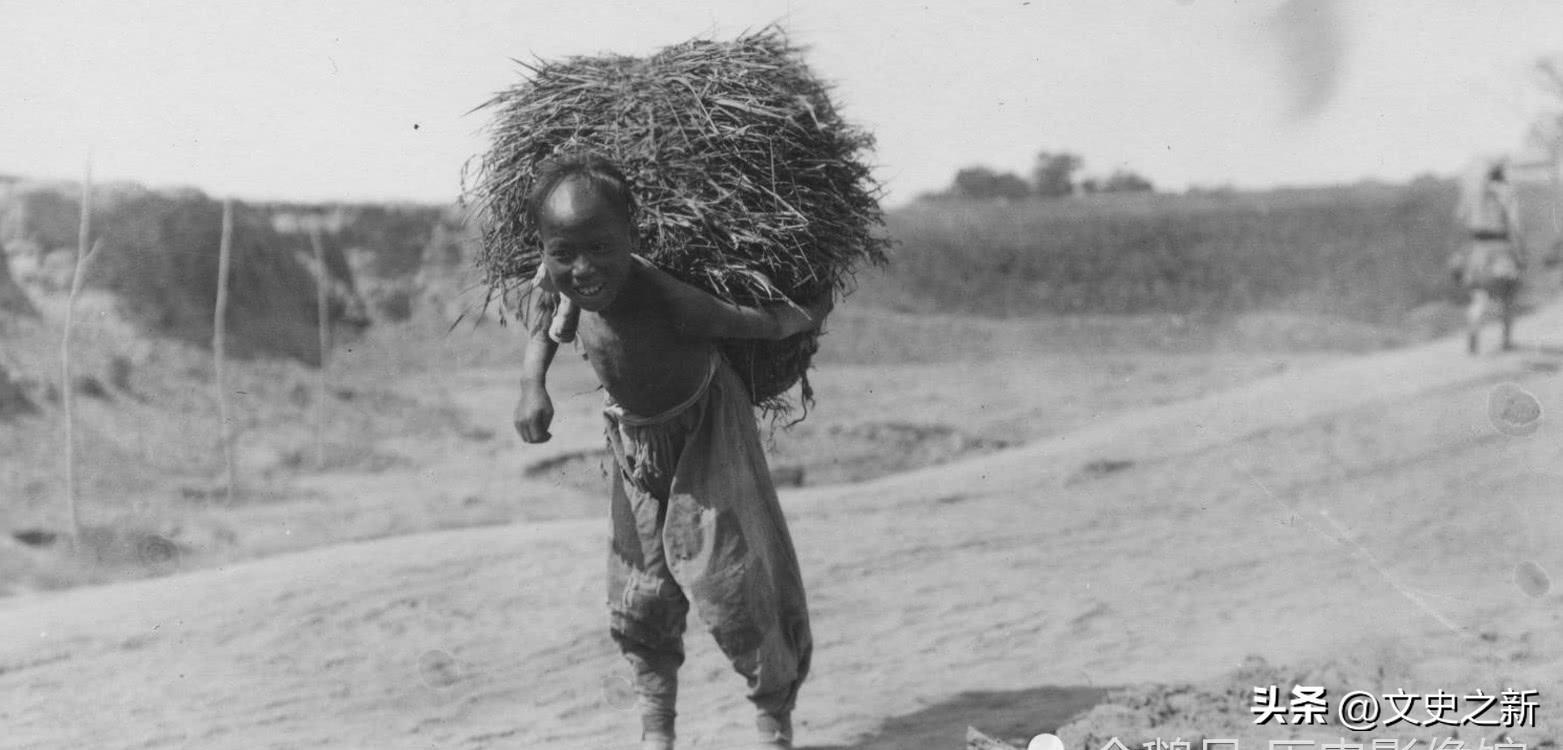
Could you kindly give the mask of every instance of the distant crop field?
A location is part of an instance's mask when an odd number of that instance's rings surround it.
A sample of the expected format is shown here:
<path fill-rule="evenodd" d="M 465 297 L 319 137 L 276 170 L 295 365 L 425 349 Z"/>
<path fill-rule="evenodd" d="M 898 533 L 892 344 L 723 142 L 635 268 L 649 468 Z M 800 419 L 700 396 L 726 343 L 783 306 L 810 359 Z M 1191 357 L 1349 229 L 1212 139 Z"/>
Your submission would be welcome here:
<path fill-rule="evenodd" d="M 1413 308 L 1451 296 L 1444 261 L 1463 239 L 1452 214 L 1457 191 L 1451 183 L 1426 180 L 1404 186 L 1370 185 L 1205 195 L 1125 194 L 1005 203 L 922 201 L 889 214 L 888 230 L 897 242 L 889 270 L 863 275 L 858 302 L 908 311 L 970 313 L 1008 318 L 1052 314 L 1216 314 L 1263 310 L 1326 314 L 1377 323 L 1392 322 Z M 1556 236 L 1556 218 L 1545 187 L 1522 191 L 1535 251 L 1549 250 Z"/>

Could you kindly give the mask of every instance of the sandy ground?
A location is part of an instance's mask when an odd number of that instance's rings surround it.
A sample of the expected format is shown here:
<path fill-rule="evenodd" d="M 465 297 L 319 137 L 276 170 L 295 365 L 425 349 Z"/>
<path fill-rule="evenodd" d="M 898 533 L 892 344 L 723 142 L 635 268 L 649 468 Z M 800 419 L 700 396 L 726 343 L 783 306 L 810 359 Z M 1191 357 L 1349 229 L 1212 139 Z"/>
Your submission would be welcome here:
<path fill-rule="evenodd" d="M 1026 445 L 864 482 L 784 491 L 809 590 L 818 651 L 797 715 L 801 748 L 960 748 L 968 724 L 1007 738 L 1054 730 L 1076 746 L 1115 734 L 1128 743 L 1156 734 L 1281 738 L 1319 735 L 1254 727 L 1245 703 L 1217 700 L 1268 682 L 1316 681 L 1334 697 L 1350 692 L 1538 690 L 1537 726 L 1511 730 L 1534 747 L 1563 729 L 1552 702 L 1563 696 L 1563 628 L 1547 571 L 1563 571 L 1559 425 L 1527 408 L 1526 392 L 1544 408 L 1563 401 L 1563 309 L 1550 308 L 1524 320 L 1521 352 L 1468 358 L 1454 340 L 1276 374 L 1217 393 L 1104 414 L 1087 409 Z M 0 599 L 0 745 L 21 748 L 631 748 L 636 723 L 621 662 L 606 636 L 602 593 L 606 527 L 598 518 L 558 520 L 412 535 L 327 547 L 154 579 Z M 728 747 L 749 737 L 741 682 L 694 624 L 680 702 L 683 747 Z M 422 484 L 390 480 L 356 489 L 371 509 L 381 493 L 441 492 L 438 465 Z M 554 452 L 597 446 L 594 421 L 562 420 Z M 1361 736 L 1424 739 L 1447 731 L 1384 731 Z M 1178 692 L 1212 697 L 1179 708 Z M 973 415 L 949 400 L 928 407 Z M 1473 745 L 1483 730 L 1459 730 Z"/>
<path fill-rule="evenodd" d="M 192 347 L 138 336 L 112 313 L 112 302 L 86 306 L 77 333 L 81 372 L 111 383 L 111 357 L 132 361 L 126 381 L 77 398 L 78 487 L 88 555 L 8 543 L 68 529 L 62 455 L 64 418 L 54 389 L 63 301 L 42 295 L 45 319 L 5 326 L 0 362 L 30 383 L 35 410 L 0 422 L 0 596 L 166 574 L 326 545 L 455 528 L 603 515 L 605 483 L 600 394 L 584 362 L 567 352 L 556 363 L 551 389 L 559 412 L 552 443 L 523 447 L 510 426 L 521 344 L 515 331 L 492 326 L 447 330 L 448 322 L 385 327 L 337 346 L 322 402 L 315 371 L 286 361 L 234 361 L 230 378 L 237 487 L 228 500 L 210 355 Z M 1284 370 L 1333 361 L 1343 354 L 1268 346 L 1218 348 L 1197 341 L 1200 327 L 1166 318 L 1004 321 L 946 316 L 912 316 L 845 307 L 837 312 L 813 379 L 819 402 L 800 425 L 766 425 L 767 448 L 780 485 L 791 487 L 853 482 L 991 452 L 1059 433 L 1122 412 L 1206 394 Z"/>

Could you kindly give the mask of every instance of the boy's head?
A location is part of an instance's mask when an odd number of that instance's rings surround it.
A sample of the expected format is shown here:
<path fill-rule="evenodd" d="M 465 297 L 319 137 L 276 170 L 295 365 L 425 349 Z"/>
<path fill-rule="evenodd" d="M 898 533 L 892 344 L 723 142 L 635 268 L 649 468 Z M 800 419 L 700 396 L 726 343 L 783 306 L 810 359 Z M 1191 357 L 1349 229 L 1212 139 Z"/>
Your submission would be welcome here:
<path fill-rule="evenodd" d="M 616 299 L 634 264 L 631 255 L 637 245 L 633 219 L 635 204 L 625 176 L 612 162 L 593 154 L 556 156 L 540 165 L 535 183 L 526 203 L 527 214 L 538 229 L 542 243 L 542 266 L 560 292 L 586 310 L 597 312 L 606 308 Z"/>

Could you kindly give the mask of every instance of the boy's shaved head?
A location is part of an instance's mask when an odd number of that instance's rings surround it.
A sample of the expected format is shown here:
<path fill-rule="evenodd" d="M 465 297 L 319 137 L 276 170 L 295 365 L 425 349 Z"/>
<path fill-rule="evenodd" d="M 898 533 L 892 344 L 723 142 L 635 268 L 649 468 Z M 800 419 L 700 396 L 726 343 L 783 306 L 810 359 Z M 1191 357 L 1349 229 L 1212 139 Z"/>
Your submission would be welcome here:
<path fill-rule="evenodd" d="M 566 220 L 570 217 L 556 213 L 560 211 L 583 211 L 589 208 L 584 202 L 588 196 L 595 196 L 598 200 L 605 201 L 619 211 L 626 222 L 632 224 L 636 206 L 627 179 L 616 165 L 608 159 L 592 153 L 561 154 L 544 161 L 537 167 L 536 180 L 526 202 L 527 216 L 534 225 L 540 225 L 545 216 L 551 220 Z M 580 183 L 570 190 L 557 190 L 565 182 Z"/>
<path fill-rule="evenodd" d="M 543 199 L 534 219 L 540 229 L 545 226 L 566 226 L 590 221 L 603 214 L 622 219 L 628 224 L 629 217 L 622 203 L 596 185 L 579 175 L 570 175 L 559 181 Z"/>

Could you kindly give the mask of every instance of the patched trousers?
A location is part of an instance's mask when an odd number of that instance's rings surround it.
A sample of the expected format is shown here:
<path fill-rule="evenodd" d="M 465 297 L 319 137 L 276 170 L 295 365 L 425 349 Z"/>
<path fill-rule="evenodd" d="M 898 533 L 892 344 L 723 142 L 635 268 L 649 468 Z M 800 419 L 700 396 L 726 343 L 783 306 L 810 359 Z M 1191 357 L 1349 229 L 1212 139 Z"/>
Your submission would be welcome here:
<path fill-rule="evenodd" d="M 612 536 L 609 569 L 610 633 L 634 668 L 636 689 L 647 729 L 671 729 L 677 690 L 677 670 L 684 660 L 683 633 L 691 604 L 735 669 L 747 680 L 749 700 L 763 713 L 781 716 L 791 711 L 809 667 L 812 645 L 807 608 L 797 559 L 769 472 L 746 387 L 724 359 L 715 355 L 704 386 L 685 403 L 651 418 L 628 413 L 610 400 L 605 409 L 608 442 L 616 462 L 611 499 Z"/>

